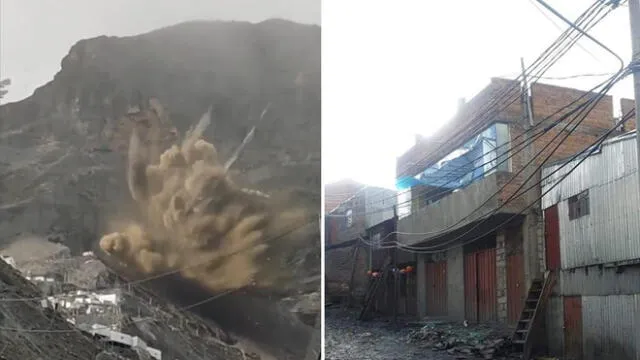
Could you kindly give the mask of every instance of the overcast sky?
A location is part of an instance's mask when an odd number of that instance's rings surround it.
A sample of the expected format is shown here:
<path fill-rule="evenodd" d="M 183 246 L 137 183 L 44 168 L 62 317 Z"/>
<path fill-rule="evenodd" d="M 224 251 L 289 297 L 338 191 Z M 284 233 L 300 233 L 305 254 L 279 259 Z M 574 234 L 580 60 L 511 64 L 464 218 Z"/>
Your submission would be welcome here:
<path fill-rule="evenodd" d="M 383 1 L 323 1 L 323 174 L 325 183 L 348 177 L 370 184 L 391 187 L 394 183 L 396 157 L 413 145 L 415 133 L 430 134 L 453 116 L 460 97 L 470 98 L 489 83 L 490 77 L 503 76 L 515 77 L 520 70 L 520 56 L 529 64 L 562 33 L 554 23 L 564 30 L 567 26 L 551 15 L 553 23 L 541 13 L 531 0 Z M 568 76 L 581 74 L 614 72 L 620 67 L 613 57 L 585 38 L 580 43 L 587 52 L 577 46 L 547 72 L 547 76 Z M 627 61 L 631 54 L 628 8 L 623 6 L 605 19 L 591 33 Z M 574 19 L 595 0 L 546 0 L 569 19 Z M 587 78 L 547 82 L 588 90 L 605 78 Z M 633 97 L 630 78 L 613 89 L 612 95 Z"/>
<path fill-rule="evenodd" d="M 413 133 L 430 134 L 453 116 L 459 97 L 470 98 L 485 86 L 493 76 L 515 77 L 520 70 L 520 57 L 530 64 L 560 33 L 566 26 L 551 14 L 543 13 L 533 0 L 475 0 L 441 1 L 407 0 L 402 1 L 326 0 L 322 3 L 323 63 L 323 175 L 325 183 L 348 177 L 373 185 L 394 186 L 395 158 L 413 144 Z M 131 35 L 188 20 L 210 19 L 259 21 L 274 16 L 299 22 L 320 24 L 320 2 L 316 0 L 135 0 L 85 1 L 75 0 L 1 0 L 1 75 L 13 79 L 8 100 L 13 101 L 29 96 L 35 88 L 49 81 L 59 69 L 60 61 L 72 45 L 80 39 L 102 35 Z M 583 39 L 571 52 L 547 72 L 547 76 L 557 77 L 614 72 L 618 66 L 615 59 L 587 39 Z M 590 32 L 627 61 L 631 54 L 627 7 L 621 7 Z M 546 0 L 569 18 L 574 19 L 594 0 Z M 583 77 L 569 80 L 544 81 L 587 90 L 603 78 Z M 610 92 L 617 97 L 632 97 L 632 82 L 628 79 Z"/>
<path fill-rule="evenodd" d="M 240 20 L 257 22 L 270 18 L 283 18 L 303 23 L 320 24 L 320 0 L 128 0 L 0 0 L 0 76 L 13 79 L 6 101 L 15 101 L 29 96 L 38 87 L 48 82 L 59 69 L 61 59 L 66 55 L 73 44 L 82 39 L 104 35 L 123 36 L 139 34 L 163 27 L 190 20 Z"/>

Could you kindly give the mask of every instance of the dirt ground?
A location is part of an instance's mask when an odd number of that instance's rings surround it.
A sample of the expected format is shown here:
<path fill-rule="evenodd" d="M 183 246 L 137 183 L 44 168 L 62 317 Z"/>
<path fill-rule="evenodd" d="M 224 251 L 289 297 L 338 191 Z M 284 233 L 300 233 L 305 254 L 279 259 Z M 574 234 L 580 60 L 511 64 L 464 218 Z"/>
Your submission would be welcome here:
<path fill-rule="evenodd" d="M 397 323 L 401 326 L 394 326 L 390 321 L 376 320 L 362 322 L 357 320 L 357 312 L 334 308 L 327 308 L 325 315 L 325 351 L 327 360 L 454 360 L 455 358 L 444 352 L 438 352 L 420 347 L 419 345 L 408 342 L 408 336 L 412 328 L 404 326 L 402 321 Z"/>

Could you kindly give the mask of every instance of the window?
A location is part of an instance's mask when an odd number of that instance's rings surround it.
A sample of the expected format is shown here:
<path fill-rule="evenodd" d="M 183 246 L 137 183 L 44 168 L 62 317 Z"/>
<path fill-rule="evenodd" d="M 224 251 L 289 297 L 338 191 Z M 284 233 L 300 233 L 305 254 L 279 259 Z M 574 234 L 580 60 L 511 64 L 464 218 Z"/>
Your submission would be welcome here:
<path fill-rule="evenodd" d="M 573 196 L 568 199 L 569 219 L 572 220 L 577 219 L 581 217 L 589 214 L 589 194 L 587 189 L 585 191 Z"/>
<path fill-rule="evenodd" d="M 346 218 L 346 224 L 347 228 L 348 228 L 352 227 L 353 223 L 353 221 L 352 210 L 350 209 L 348 210 L 347 210 L 345 214 Z"/>

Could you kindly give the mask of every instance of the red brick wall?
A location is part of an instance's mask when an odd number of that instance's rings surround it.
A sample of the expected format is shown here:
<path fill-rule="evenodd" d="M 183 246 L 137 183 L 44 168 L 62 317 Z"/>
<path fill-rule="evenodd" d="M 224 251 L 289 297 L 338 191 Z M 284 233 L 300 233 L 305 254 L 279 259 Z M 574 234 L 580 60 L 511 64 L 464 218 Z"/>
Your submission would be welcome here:
<path fill-rule="evenodd" d="M 529 173 L 549 156 L 546 164 L 568 158 L 581 151 L 595 141 L 603 134 L 614 126 L 612 96 L 605 96 L 593 109 L 571 135 L 554 151 L 557 145 L 566 136 L 566 132 L 558 134 L 575 116 L 569 116 L 566 120 L 535 140 L 533 144 L 532 157 L 541 152 L 534 162 L 536 166 L 531 166 L 508 184 L 502 192 L 500 197 L 502 201 L 506 201 L 517 189 L 523 182 Z M 534 117 L 534 123 L 538 123 L 578 98 L 585 93 L 579 90 L 543 84 L 533 84 L 532 89 L 532 109 Z M 525 151 L 521 151 L 512 157 L 512 172 L 516 172 L 524 166 L 527 161 Z M 523 133 L 524 129 L 522 122 L 511 124 L 510 129 L 511 138 L 514 139 Z M 509 205 L 516 208 L 524 206 L 527 202 L 526 196 L 519 196 Z M 544 123 L 549 124 L 554 120 L 558 119 L 573 108 L 569 108 L 560 112 Z M 513 174 L 506 174 L 499 178 L 500 187 L 512 178 Z M 525 139 L 522 137 L 512 141 L 514 147 Z M 531 186 L 531 181 L 517 192 L 521 192 Z M 572 129 L 576 122 L 572 122 L 567 129 Z M 541 127 L 529 133 L 533 136 Z M 552 143 L 544 149 L 548 142 Z"/>
<path fill-rule="evenodd" d="M 446 124 L 432 136 L 423 139 L 409 150 L 398 158 L 396 166 L 396 175 L 412 175 L 429 166 L 462 145 L 486 126 L 498 119 L 507 121 L 521 118 L 522 113 L 518 87 L 508 92 L 511 96 L 504 97 L 498 96 L 515 84 L 512 80 L 494 78 L 489 85 L 463 106 L 450 122 Z M 496 108 L 500 109 L 505 108 L 501 112 L 487 111 Z M 496 106 L 496 99 L 502 99 L 499 106 Z"/>
<path fill-rule="evenodd" d="M 636 129 L 635 106 L 635 100 L 622 98 L 620 102 L 622 112 L 622 116 L 624 116 L 630 112 L 632 112 L 633 117 L 626 122 L 624 126 L 624 131 L 630 131 Z"/>
<path fill-rule="evenodd" d="M 489 86 L 483 90 L 462 108 L 458 115 L 432 137 L 422 140 L 399 158 L 397 164 L 397 175 L 413 175 L 441 158 L 461 145 L 485 126 L 498 120 L 510 123 L 510 135 L 513 140 L 524 131 L 522 119 L 523 112 L 518 87 L 509 92 L 513 96 L 509 96 L 498 106 L 504 110 L 491 116 L 480 116 L 490 105 L 495 103 L 495 97 L 514 84 L 512 80 L 494 78 Z M 582 150 L 614 125 L 612 96 L 604 96 L 571 135 L 553 153 L 547 161 L 548 163 L 567 158 Z M 584 94 L 581 90 L 537 83 L 532 85 L 532 109 L 535 123 L 540 122 Z M 542 150 L 545 145 L 551 141 L 567 123 L 563 122 L 536 140 L 533 145 L 532 156 L 542 151 L 536 160 L 534 165 L 539 165 L 549 155 L 565 135 L 561 134 L 546 150 Z M 507 185 L 499 198 L 504 201 L 516 191 L 535 166 L 533 166 Z M 521 151 L 511 158 L 511 172 L 516 172 L 525 165 L 525 152 Z M 499 186 L 506 184 L 513 174 L 499 174 L 498 178 Z M 569 107 L 545 122 L 548 124 L 570 111 Z M 526 204 L 526 198 L 512 199 L 517 206 Z M 522 137 L 512 142 L 513 147 L 522 141 Z M 575 116 L 569 116 L 566 121 L 571 121 Z M 520 191 L 532 185 L 527 183 Z M 574 128 L 572 123 L 568 129 Z"/>

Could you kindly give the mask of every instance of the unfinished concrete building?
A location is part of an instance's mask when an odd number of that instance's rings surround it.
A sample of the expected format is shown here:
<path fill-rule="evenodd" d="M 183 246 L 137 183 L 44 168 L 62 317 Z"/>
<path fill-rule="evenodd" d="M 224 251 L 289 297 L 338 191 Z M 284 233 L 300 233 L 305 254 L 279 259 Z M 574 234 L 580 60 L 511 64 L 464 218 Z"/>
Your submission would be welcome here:
<path fill-rule="evenodd" d="M 419 317 L 434 316 L 473 322 L 497 321 L 512 325 L 517 323 L 529 288 L 534 279 L 540 279 L 545 269 L 543 218 L 538 201 L 530 210 L 525 207 L 541 195 L 540 186 L 533 186 L 540 178 L 540 171 L 535 169 L 549 155 L 548 162 L 560 160 L 580 151 L 614 126 L 612 98 L 606 95 L 559 146 L 555 152 L 551 151 L 567 133 L 562 130 L 575 117 L 569 117 L 550 129 L 544 127 L 576 107 L 562 108 L 573 101 L 591 95 L 579 90 L 537 83 L 532 86 L 528 96 L 519 98 L 520 85 L 509 80 L 492 79 L 491 84 L 468 102 L 461 105 L 457 115 L 432 137 L 421 139 L 397 160 L 397 180 L 404 188 L 399 194 L 398 243 L 421 248 L 417 253 L 417 313 Z M 501 97 L 505 88 L 512 88 L 511 97 Z M 533 117 L 527 116 L 529 106 Z M 550 141 L 559 134 L 560 138 Z M 544 132 L 534 136 L 544 128 Z"/>

